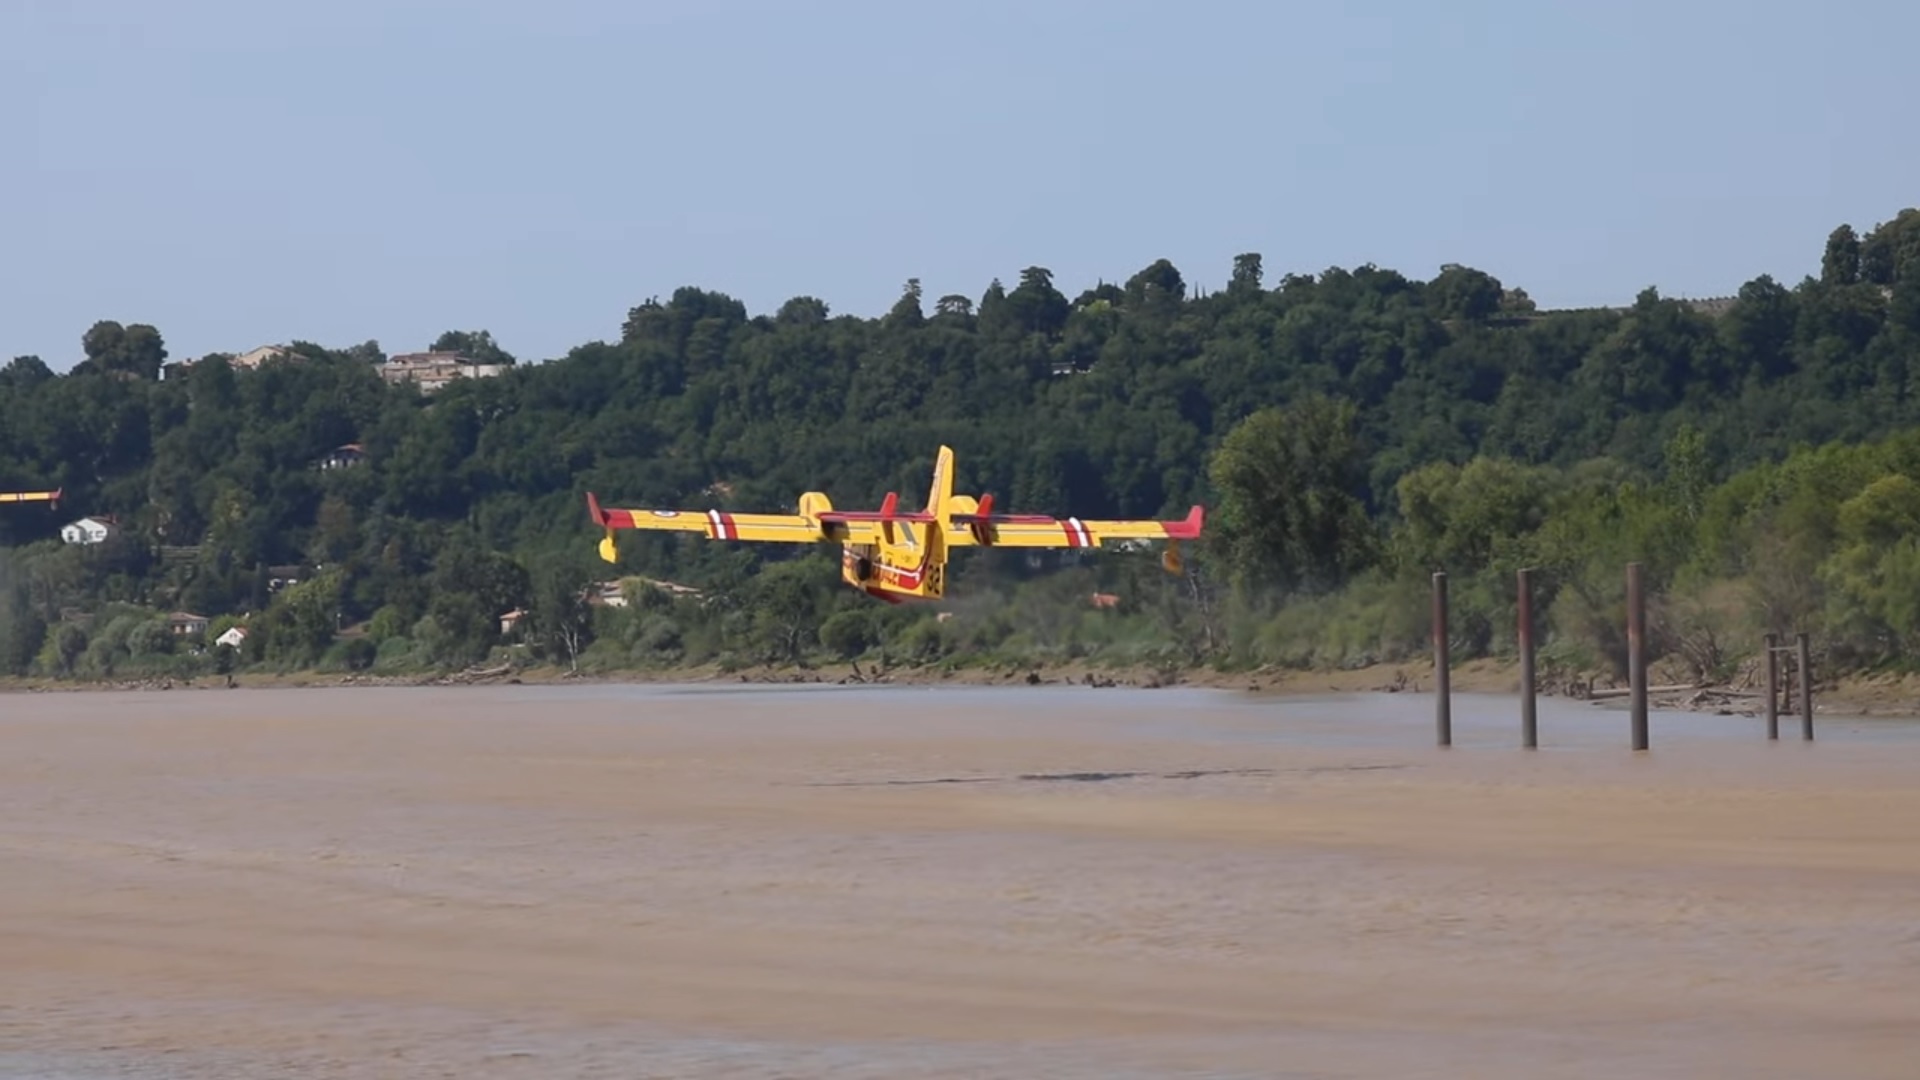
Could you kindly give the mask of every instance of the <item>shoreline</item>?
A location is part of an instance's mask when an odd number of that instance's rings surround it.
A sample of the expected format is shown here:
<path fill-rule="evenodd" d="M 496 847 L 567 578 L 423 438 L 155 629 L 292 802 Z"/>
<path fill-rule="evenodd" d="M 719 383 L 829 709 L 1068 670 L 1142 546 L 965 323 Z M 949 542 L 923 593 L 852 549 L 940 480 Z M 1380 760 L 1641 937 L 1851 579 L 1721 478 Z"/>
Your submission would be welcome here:
<path fill-rule="evenodd" d="M 1422 661 L 1333 670 L 1263 669 L 1223 672 L 1208 668 L 1170 670 L 1141 665 L 995 663 L 964 667 L 896 666 L 882 670 L 847 662 L 785 666 L 759 665 L 726 671 L 716 665 L 587 673 L 546 666 L 395 675 L 311 672 L 211 675 L 189 680 L 158 678 L 74 680 L 12 677 L 0 680 L 0 694 L 191 690 L 531 685 L 637 685 L 660 684 L 983 686 L 1071 685 L 1107 689 L 1208 688 L 1274 696 L 1381 693 L 1431 693 L 1434 683 L 1432 662 Z M 1855 675 L 1817 682 L 1814 712 L 1852 716 L 1920 719 L 1920 675 Z M 1696 685 L 1652 671 L 1649 705 L 1658 710 L 1760 715 L 1763 693 L 1744 684 Z M 1485 659 L 1457 664 L 1448 675 L 1454 693 L 1519 695 L 1519 665 L 1511 660 Z M 1589 701 L 1597 707 L 1626 707 L 1625 687 L 1607 679 L 1541 677 L 1537 681 L 1538 697 Z M 1791 701 L 1783 702 L 1781 716 L 1794 715 Z"/>

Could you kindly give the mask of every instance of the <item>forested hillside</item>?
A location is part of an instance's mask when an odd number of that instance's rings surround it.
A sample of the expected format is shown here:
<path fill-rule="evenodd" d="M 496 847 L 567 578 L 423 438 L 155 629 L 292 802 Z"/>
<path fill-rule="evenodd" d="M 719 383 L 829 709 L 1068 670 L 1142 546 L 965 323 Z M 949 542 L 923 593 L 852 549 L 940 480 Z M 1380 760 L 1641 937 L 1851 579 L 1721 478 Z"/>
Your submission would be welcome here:
<path fill-rule="evenodd" d="M 1641 558 L 1662 591 L 1657 644 L 1708 669 L 1731 663 L 1762 629 L 1816 631 L 1827 655 L 1855 665 L 1901 663 L 1920 638 L 1920 210 L 1809 242 L 1809 275 L 1792 285 L 1757 276 L 1724 305 L 1668 299 L 1651 286 L 1620 309 L 1538 312 L 1518 285 L 1457 265 L 1424 282 L 1375 266 L 1268 277 L 1258 254 L 1237 257 L 1225 290 L 1199 296 L 1167 261 L 1076 292 L 1035 266 L 972 297 L 925 297 L 914 281 L 884 317 L 836 316 L 810 296 L 757 316 L 722 292 L 689 287 L 632 308 L 617 339 L 431 392 L 381 379 L 382 349 L 289 343 L 291 354 L 242 370 L 218 354 L 175 365 L 156 327 L 103 321 L 83 333 L 84 360 L 63 376 L 31 356 L 0 369 L 0 491 L 63 488 L 63 506 L 0 505 L 0 669 L 80 677 L 246 665 L 404 668 L 469 663 L 522 639 L 533 655 L 606 667 L 885 653 L 892 661 L 1006 653 L 1182 663 L 1359 663 L 1420 649 L 1427 573 L 1452 573 L 1464 656 L 1505 648 L 1513 568 L 1540 566 L 1553 657 L 1602 666 L 1616 659 L 1620 564 Z M 1145 556 L 1104 553 L 1074 567 L 995 552 L 962 552 L 949 617 L 879 605 L 836 585 L 834 563 L 819 552 L 626 536 L 619 568 L 597 563 L 583 492 L 615 505 L 787 510 L 801 490 L 825 489 L 840 506 L 921 496 L 935 447 L 956 448 L 961 490 L 990 491 L 1011 509 L 1087 516 L 1180 514 L 1194 501 L 1212 507 L 1207 542 L 1176 581 Z M 642 575 L 703 589 L 695 598 L 635 586 L 627 608 L 589 607 L 580 598 L 590 580 Z M 58 528 L 82 515 L 114 515 L 119 531 L 100 545 L 63 544 Z M 491 363 L 513 362 L 483 331 L 433 343 Z M 171 635 L 161 617 L 182 610 L 214 618 L 204 634 Z M 234 623 L 250 631 L 237 656 L 201 647 Z M 319 463 L 347 443 L 365 458 L 333 470 Z M 503 637 L 499 617 L 519 608 L 532 616 Z"/>

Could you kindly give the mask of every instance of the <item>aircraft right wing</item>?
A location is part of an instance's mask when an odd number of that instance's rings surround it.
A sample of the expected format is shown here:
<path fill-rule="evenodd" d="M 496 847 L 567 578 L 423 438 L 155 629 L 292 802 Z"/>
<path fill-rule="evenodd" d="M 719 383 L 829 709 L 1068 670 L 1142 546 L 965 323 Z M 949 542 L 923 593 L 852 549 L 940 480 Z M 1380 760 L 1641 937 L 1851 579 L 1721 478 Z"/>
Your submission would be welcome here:
<path fill-rule="evenodd" d="M 63 488 L 51 491 L 21 492 L 0 492 L 0 503 L 43 501 L 52 504 L 57 504 L 62 496 Z"/>
<path fill-rule="evenodd" d="M 1167 571 L 1180 574 L 1183 567 L 1178 542 L 1200 538 L 1205 508 L 1195 504 L 1185 519 L 1178 521 L 1140 520 L 1084 520 L 1073 516 L 1063 519 L 1042 515 L 1008 515 L 992 513 L 990 494 L 971 507 L 962 502 L 949 516 L 948 543 L 955 545 L 973 545 L 993 547 L 1096 548 L 1111 540 L 1163 540 L 1168 544 L 1160 562 Z"/>
<path fill-rule="evenodd" d="M 1072 517 L 1062 519 L 1044 515 L 1005 515 L 992 513 L 988 502 L 981 512 L 962 512 L 949 515 L 954 527 L 950 543 L 986 546 L 1064 548 L 1100 547 L 1109 540 L 1138 539 L 1178 541 L 1197 539 L 1201 533 L 1205 509 L 1195 505 L 1183 521 L 1134 520 L 1088 520 Z"/>

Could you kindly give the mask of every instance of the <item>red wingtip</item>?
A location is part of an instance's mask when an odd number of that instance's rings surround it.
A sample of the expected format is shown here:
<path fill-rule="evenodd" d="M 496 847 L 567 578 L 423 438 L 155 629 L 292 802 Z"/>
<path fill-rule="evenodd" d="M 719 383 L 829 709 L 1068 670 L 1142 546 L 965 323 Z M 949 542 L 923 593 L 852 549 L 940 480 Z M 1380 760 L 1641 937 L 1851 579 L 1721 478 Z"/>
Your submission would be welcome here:
<path fill-rule="evenodd" d="M 591 518 L 596 525 L 604 526 L 607 522 L 607 516 L 602 510 L 594 493 L 590 491 L 586 493 L 587 504 Z"/>
<path fill-rule="evenodd" d="M 895 516 L 897 512 L 898 500 L 897 493 L 889 491 L 884 498 L 879 512 L 883 518 L 890 518 Z"/>
<path fill-rule="evenodd" d="M 1179 522 L 1167 522 L 1167 533 L 1170 538 L 1179 539 L 1197 539 L 1201 534 L 1204 516 L 1204 508 L 1199 505 L 1194 505 L 1185 519 Z"/>

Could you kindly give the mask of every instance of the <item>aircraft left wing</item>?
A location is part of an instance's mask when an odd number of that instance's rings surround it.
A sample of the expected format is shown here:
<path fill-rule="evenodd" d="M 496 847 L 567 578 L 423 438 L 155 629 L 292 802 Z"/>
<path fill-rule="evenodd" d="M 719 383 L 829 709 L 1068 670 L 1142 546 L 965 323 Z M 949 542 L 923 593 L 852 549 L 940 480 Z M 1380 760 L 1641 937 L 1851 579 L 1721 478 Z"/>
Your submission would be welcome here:
<path fill-rule="evenodd" d="M 49 491 L 25 492 L 0 492 L 0 503 L 5 503 L 41 501 L 57 504 L 62 496 L 63 489 Z"/>
<path fill-rule="evenodd" d="M 762 514 L 736 513 L 718 510 L 630 509 L 601 508 L 594 494 L 587 494 L 590 515 L 607 533 L 600 546 L 600 555 L 608 562 L 615 561 L 613 530 L 632 529 L 701 533 L 708 539 L 761 542 L 808 543 L 823 540 L 871 543 L 879 538 L 881 522 L 829 511 L 813 516 L 802 514 Z"/>

